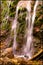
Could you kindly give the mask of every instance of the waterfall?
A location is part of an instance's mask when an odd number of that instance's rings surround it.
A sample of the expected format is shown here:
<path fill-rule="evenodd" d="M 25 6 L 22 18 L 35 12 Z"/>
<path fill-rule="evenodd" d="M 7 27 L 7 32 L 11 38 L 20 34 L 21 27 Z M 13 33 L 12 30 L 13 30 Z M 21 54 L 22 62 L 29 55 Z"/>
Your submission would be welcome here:
<path fill-rule="evenodd" d="M 14 18 L 13 25 L 12 25 L 12 30 L 14 30 L 13 52 L 15 57 L 16 56 L 16 57 L 28 57 L 30 59 L 33 56 L 33 52 L 34 50 L 33 50 L 33 43 L 32 40 L 33 40 L 33 36 L 32 33 L 33 33 L 33 25 L 34 25 L 35 16 L 36 16 L 36 9 L 38 5 L 38 1 L 35 2 L 34 9 L 33 9 L 33 15 L 31 15 L 31 3 L 32 1 L 19 1 L 17 5 L 17 8 L 16 8 L 16 15 L 15 15 L 15 19 Z M 27 41 L 25 46 L 24 45 L 22 50 L 24 51 L 21 53 L 21 50 L 20 50 L 20 55 L 18 51 L 16 51 L 16 47 L 17 47 L 17 42 L 16 42 L 17 32 L 16 32 L 17 24 L 18 22 L 17 22 L 17 18 L 18 18 L 18 10 L 19 10 L 19 7 L 25 7 L 27 10 L 28 13 L 27 13 L 27 16 L 26 16 L 26 22 L 28 22 L 28 27 L 26 32 L 26 36 L 27 36 Z M 27 20 L 29 20 L 27 21 Z M 18 53 L 18 55 L 17 54 Z M 23 53 L 23 54 L 22 54 Z"/>

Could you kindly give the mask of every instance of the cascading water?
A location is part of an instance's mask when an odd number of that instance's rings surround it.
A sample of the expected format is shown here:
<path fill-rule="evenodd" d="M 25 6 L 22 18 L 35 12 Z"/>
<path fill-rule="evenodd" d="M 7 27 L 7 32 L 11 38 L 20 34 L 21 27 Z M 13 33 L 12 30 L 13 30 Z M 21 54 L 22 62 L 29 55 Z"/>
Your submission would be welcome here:
<path fill-rule="evenodd" d="M 12 26 L 12 30 L 14 30 L 14 37 L 13 48 L 14 56 L 19 57 L 25 57 L 25 56 L 29 58 L 30 59 L 32 57 L 33 53 L 33 44 L 32 39 L 33 41 L 33 34 L 32 36 L 33 31 L 33 27 L 36 14 L 36 9 L 38 5 L 38 1 L 36 1 L 33 12 L 33 17 L 31 14 L 31 2 L 33 1 L 20 1 L 17 6 L 16 11 L 16 13 L 14 21 Z M 26 8 L 28 13 L 27 14 L 26 18 L 26 22 L 28 22 L 28 27 L 26 32 L 27 40 L 26 44 L 22 47 L 23 49 L 22 48 L 23 52 L 21 54 L 21 50 L 19 48 L 20 52 L 20 54 L 17 50 L 16 52 L 16 49 L 18 45 L 16 44 L 18 44 L 16 40 L 17 34 L 16 30 L 17 26 L 18 21 L 17 23 L 18 13 L 19 7 L 25 7 Z M 17 53 L 18 53 L 18 54 L 17 55 Z"/>

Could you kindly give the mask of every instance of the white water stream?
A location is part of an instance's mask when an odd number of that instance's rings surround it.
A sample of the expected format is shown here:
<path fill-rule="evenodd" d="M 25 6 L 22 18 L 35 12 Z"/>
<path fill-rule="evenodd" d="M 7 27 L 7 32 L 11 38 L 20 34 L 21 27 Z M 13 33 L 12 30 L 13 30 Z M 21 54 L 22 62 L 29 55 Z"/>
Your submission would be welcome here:
<path fill-rule="evenodd" d="M 33 55 L 33 50 L 34 52 L 33 48 L 33 44 L 32 39 L 33 41 L 33 34 L 32 36 L 33 31 L 33 27 L 36 14 L 36 9 L 38 5 L 38 0 L 35 2 L 35 3 L 33 11 L 33 15 L 31 15 L 31 2 L 33 1 L 19 1 L 17 5 L 15 18 L 13 22 L 12 29 L 13 31 L 14 29 L 14 37 L 13 48 L 14 56 L 19 57 L 25 57 L 25 56 L 29 58 L 30 59 Z M 20 49 L 20 54 L 17 50 L 16 52 L 17 44 L 16 39 L 17 35 L 16 30 L 17 24 L 18 12 L 18 11 L 20 7 L 25 7 L 27 9 L 28 13 L 26 19 L 26 23 L 28 19 L 28 27 L 26 32 L 27 40 L 26 45 L 22 47 L 24 48 L 21 50 L 23 50 L 22 54 Z M 18 54 L 17 55 L 17 53 L 18 53 Z"/>

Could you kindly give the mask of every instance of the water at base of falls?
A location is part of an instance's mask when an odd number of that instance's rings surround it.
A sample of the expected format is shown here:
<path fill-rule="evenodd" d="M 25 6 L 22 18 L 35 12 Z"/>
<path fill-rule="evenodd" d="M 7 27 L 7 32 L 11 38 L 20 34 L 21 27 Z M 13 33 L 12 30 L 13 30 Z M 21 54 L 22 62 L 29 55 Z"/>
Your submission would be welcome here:
<path fill-rule="evenodd" d="M 38 1 L 37 0 L 34 6 L 33 15 L 31 18 L 31 1 L 19 1 L 18 5 L 17 5 L 15 18 L 12 26 L 12 31 L 14 28 L 14 35 L 15 33 L 14 37 L 13 48 L 14 57 L 20 57 L 27 58 L 31 59 L 31 58 L 33 55 L 33 50 L 34 52 L 33 48 L 33 44 L 32 39 L 33 41 L 33 34 L 32 36 L 33 31 L 33 27 L 36 14 L 36 9 L 38 5 Z M 19 7 L 25 7 L 26 8 L 28 12 L 27 16 L 28 22 L 28 26 L 26 34 L 27 34 L 27 40 L 26 45 L 24 45 L 21 49 L 20 48 L 18 52 L 16 49 L 17 45 L 16 39 L 17 33 L 16 34 L 17 21 L 18 13 Z M 32 18 L 32 22 L 31 20 Z M 26 22 L 27 22 L 27 21 L 26 20 Z"/>

